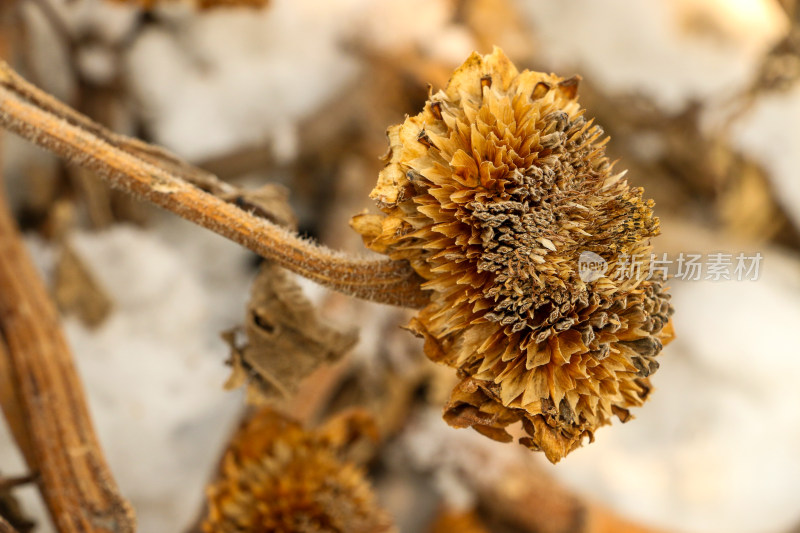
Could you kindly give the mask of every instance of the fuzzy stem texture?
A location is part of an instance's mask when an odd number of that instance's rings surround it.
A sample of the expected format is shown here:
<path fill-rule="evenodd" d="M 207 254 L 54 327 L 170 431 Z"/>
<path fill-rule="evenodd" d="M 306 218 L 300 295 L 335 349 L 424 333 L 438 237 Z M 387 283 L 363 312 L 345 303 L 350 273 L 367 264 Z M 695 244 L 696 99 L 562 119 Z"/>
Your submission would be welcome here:
<path fill-rule="evenodd" d="M 220 198 L 231 194 L 235 189 L 211 175 L 184 162 L 162 149 L 111 132 L 25 81 L 5 63 L 0 63 L 0 123 L 3 127 L 75 164 L 94 171 L 114 187 L 168 210 L 188 220 L 213 231 L 298 274 L 335 290 L 360 298 L 404 307 L 419 308 L 427 302 L 428 296 L 420 287 L 421 280 L 405 262 L 350 257 L 318 245 Z"/>

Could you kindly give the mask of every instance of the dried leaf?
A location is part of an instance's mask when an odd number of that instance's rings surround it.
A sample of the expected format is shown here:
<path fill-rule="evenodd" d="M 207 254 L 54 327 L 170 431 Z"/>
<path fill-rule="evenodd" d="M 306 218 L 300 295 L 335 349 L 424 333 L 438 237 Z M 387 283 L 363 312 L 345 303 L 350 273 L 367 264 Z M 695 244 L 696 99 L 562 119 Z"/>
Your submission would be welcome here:
<path fill-rule="evenodd" d="M 344 355 L 357 341 L 356 330 L 341 333 L 325 323 L 318 315 L 300 288 L 282 268 L 266 262 L 253 285 L 244 331 L 248 340 L 242 345 L 237 344 L 234 331 L 223 334 L 233 350 L 230 361 L 234 372 L 225 387 L 232 388 L 247 382 L 251 392 L 257 392 L 268 398 L 287 397 L 295 391 L 299 383 L 321 364 L 334 362 Z"/>
<path fill-rule="evenodd" d="M 65 314 L 74 314 L 88 327 L 97 327 L 106 319 L 112 308 L 111 299 L 73 248 L 68 244 L 64 242 L 56 269 L 55 299 L 61 312 Z"/>

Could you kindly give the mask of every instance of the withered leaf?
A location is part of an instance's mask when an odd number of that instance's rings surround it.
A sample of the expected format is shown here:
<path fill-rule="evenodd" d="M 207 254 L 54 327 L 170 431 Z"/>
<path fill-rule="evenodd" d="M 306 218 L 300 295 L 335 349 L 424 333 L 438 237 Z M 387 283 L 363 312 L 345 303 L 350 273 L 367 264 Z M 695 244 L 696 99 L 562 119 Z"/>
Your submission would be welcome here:
<path fill-rule="evenodd" d="M 89 327 L 99 326 L 108 316 L 112 307 L 111 299 L 83 261 L 69 244 L 64 242 L 56 268 L 55 285 L 55 299 L 60 310 L 66 314 L 75 314 L 83 324 Z"/>
<path fill-rule="evenodd" d="M 248 307 L 244 331 L 247 341 L 240 346 L 236 341 L 235 330 L 222 334 L 232 348 L 230 362 L 234 371 L 225 386 L 231 389 L 248 382 L 248 392 L 268 398 L 288 397 L 295 391 L 300 382 L 322 364 L 336 361 L 355 345 L 358 337 L 355 329 L 342 333 L 325 323 L 302 292 L 300 288 L 282 268 L 266 262 L 254 282 Z"/>

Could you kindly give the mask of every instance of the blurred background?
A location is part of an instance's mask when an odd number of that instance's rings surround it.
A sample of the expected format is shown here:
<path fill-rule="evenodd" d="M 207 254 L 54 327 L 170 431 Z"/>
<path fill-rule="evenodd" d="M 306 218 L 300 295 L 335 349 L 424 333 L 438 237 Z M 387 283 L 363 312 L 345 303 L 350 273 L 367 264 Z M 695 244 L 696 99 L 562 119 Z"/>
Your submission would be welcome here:
<path fill-rule="evenodd" d="M 249 0 L 244 8 L 213 1 L 2 0 L 9 14 L 2 36 L 3 54 L 26 78 L 115 131 L 155 142 L 241 188 L 273 183 L 285 186 L 301 232 L 337 249 L 360 253 L 362 240 L 347 226 L 351 215 L 374 207 L 369 199 L 386 147 L 385 128 L 422 109 L 430 85 L 437 91 L 473 50 L 486 54 L 497 44 L 522 68 L 581 76 L 580 101 L 612 137 L 607 151 L 654 200 L 664 233 L 655 240 L 656 253 L 761 253 L 758 280 L 672 280 L 676 340 L 663 351 L 654 394 L 632 422 L 600 429 L 596 440 L 554 466 L 517 445 L 494 443 L 468 430 L 449 429 L 440 416 L 454 376 L 423 358 L 420 341 L 398 327 L 409 319 L 406 311 L 349 299 L 302 281 L 307 294 L 340 332 L 358 327 L 359 344 L 337 363 L 314 374 L 282 406 L 309 425 L 346 405 L 363 405 L 374 411 L 385 437 L 370 461 L 370 477 L 401 531 L 581 531 L 580 520 L 569 513 L 574 498 L 656 530 L 695 533 L 795 533 L 800 531 L 800 352 L 795 335 L 800 316 L 800 9 L 795 0 L 333 0 Z M 12 136 L 3 135 L 2 164 L 8 195 L 28 243 L 60 306 L 103 446 L 123 492 L 136 507 L 142 532 L 182 531 L 199 511 L 204 486 L 243 408 L 242 391 L 224 391 L 229 350 L 218 333 L 242 324 L 258 258 L 235 244 L 110 190 L 93 174 L 70 166 Z M 21 460 L 4 426 L 0 430 L 0 472 L 23 472 Z M 39 522 L 36 531 L 52 531 L 31 488 L 20 491 L 24 512 Z"/>

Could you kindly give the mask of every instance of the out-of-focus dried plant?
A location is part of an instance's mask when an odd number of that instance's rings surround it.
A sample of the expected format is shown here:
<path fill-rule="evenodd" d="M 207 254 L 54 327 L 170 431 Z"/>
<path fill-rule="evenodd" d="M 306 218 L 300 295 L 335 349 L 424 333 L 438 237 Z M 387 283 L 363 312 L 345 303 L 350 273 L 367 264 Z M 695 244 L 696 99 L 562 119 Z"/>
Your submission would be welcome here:
<path fill-rule="evenodd" d="M 264 8 L 269 4 L 269 0 L 188 0 L 189 3 L 202 10 L 220 8 L 236 8 L 240 7 L 255 8 Z M 150 10 L 155 8 L 162 4 L 178 3 L 185 0 L 109 0 L 109 1 L 137 6 L 146 10 Z"/>
<path fill-rule="evenodd" d="M 15 531 L 19 533 L 30 533 L 37 524 L 25 515 L 19 503 L 12 493 L 12 490 L 17 487 L 31 482 L 35 480 L 35 476 L 31 475 L 25 476 L 21 478 L 6 478 L 0 475 L 0 532 L 11 531 Z M 4 524 L 9 530 L 3 530 Z"/>
<path fill-rule="evenodd" d="M 771 184 L 769 174 L 763 163 L 744 153 L 731 141 L 730 122 L 749 108 L 762 92 L 771 90 L 759 82 L 758 77 L 751 87 L 726 103 L 725 112 L 729 114 L 722 123 L 706 124 L 705 107 L 698 102 L 691 102 L 679 112 L 664 111 L 643 95 L 611 93 L 596 85 L 589 84 L 581 90 L 581 98 L 586 108 L 596 110 L 596 120 L 605 125 L 608 133 L 615 142 L 607 146 L 611 158 L 624 157 L 631 173 L 639 177 L 641 185 L 659 201 L 659 205 L 664 211 L 695 219 L 699 217 L 728 234 L 752 242 L 777 242 L 796 247 L 798 236 L 787 212 Z"/>
<path fill-rule="evenodd" d="M 81 384 L 65 339 L 58 322 L 58 314 L 22 242 L 4 198 L 0 195 L 0 295 L 0 365 L 3 390 L 0 400 L 17 442 L 31 470 L 37 473 L 39 486 L 52 518 L 60 533 L 110 531 L 118 533 L 132 533 L 135 529 L 135 516 L 128 502 L 120 495 L 101 450 L 90 419 Z"/>
<path fill-rule="evenodd" d="M 531 58 L 535 49 L 531 44 L 530 31 L 515 5 L 510 0 L 459 0 L 456 12 L 473 34 L 478 45 L 477 49 L 489 50 L 494 46 L 502 48 L 507 55 L 518 61 Z"/>
<path fill-rule="evenodd" d="M 430 528 L 429 533 L 448 533 L 456 531 L 460 533 L 489 533 L 489 531 L 482 523 L 476 512 L 473 510 L 461 511 L 449 509 L 443 509 L 439 514 Z"/>
<path fill-rule="evenodd" d="M 1 516 L 0 517 L 0 533 L 18 533 L 18 531 L 8 522 Z"/>
<path fill-rule="evenodd" d="M 95 327 L 101 324 L 112 310 L 112 304 L 110 298 L 72 246 L 66 243 L 62 247 L 56 270 L 55 291 L 54 296 L 60 310 L 66 314 L 75 313 L 80 320 L 89 327 Z"/>
<path fill-rule="evenodd" d="M 361 469 L 346 458 L 359 441 L 377 439 L 375 428 L 363 412 L 349 412 L 331 420 L 320 430 L 308 431 L 289 418 L 269 408 L 264 408 L 244 423 L 234 436 L 222 460 L 218 478 L 207 488 L 208 510 L 202 527 L 205 533 L 232 533 L 244 531 L 255 533 L 323 533 L 332 532 L 375 533 L 394 531 L 388 515 L 379 507 Z"/>
<path fill-rule="evenodd" d="M 756 93 L 766 90 L 784 90 L 793 85 L 800 77 L 800 8 L 796 0 L 782 0 L 780 3 L 785 10 L 789 23 L 789 28 L 785 36 L 772 47 L 762 60 L 758 73 L 750 89 L 750 98 L 748 103 L 752 103 L 752 98 Z"/>
<path fill-rule="evenodd" d="M 651 389 L 648 377 L 659 366 L 654 358 L 672 337 L 669 300 L 659 279 L 647 279 L 645 262 L 651 251 L 649 238 L 658 234 L 658 219 L 652 215 L 653 202 L 642 200 L 642 189 L 632 189 L 604 155 L 603 131 L 586 118 L 577 101 L 578 78 L 565 79 L 529 71 L 519 72 L 498 48 L 489 56 L 474 54 L 456 71 L 445 90 L 432 95 L 423 112 L 388 130 L 390 148 L 386 165 L 371 196 L 386 214 L 356 216 L 352 223 L 370 248 L 397 260 L 407 260 L 426 282 L 422 287 L 433 292 L 430 303 L 409 323 L 409 329 L 424 338 L 427 357 L 456 368 L 462 379 L 445 410 L 445 420 L 457 427 L 471 427 L 492 438 L 506 442 L 512 439 L 505 426 L 521 420 L 528 435 L 519 441 L 557 462 L 616 414 L 623 422 L 630 418 L 629 408 L 643 404 Z M 578 271 L 579 256 L 588 251 L 608 262 L 608 274 L 586 283 Z M 622 257 L 632 257 L 637 267 L 633 276 L 626 276 Z"/>

